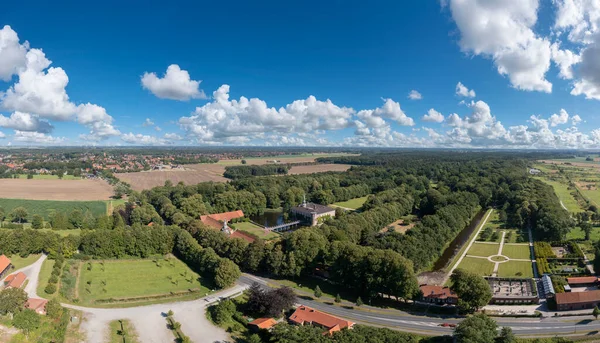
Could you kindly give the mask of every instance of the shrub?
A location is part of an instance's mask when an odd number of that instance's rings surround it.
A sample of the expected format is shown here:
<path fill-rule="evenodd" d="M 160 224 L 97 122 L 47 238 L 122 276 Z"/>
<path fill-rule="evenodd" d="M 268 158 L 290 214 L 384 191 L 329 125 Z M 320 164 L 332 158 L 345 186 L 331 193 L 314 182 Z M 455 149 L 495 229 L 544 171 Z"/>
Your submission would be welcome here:
<path fill-rule="evenodd" d="M 48 281 L 50 283 L 56 284 L 58 281 L 58 277 L 55 275 L 51 275 L 51 276 Z"/>
<path fill-rule="evenodd" d="M 44 288 L 45 293 L 49 294 L 53 294 L 55 293 L 57 289 L 56 284 L 52 283 L 48 283 L 48 285 Z"/>

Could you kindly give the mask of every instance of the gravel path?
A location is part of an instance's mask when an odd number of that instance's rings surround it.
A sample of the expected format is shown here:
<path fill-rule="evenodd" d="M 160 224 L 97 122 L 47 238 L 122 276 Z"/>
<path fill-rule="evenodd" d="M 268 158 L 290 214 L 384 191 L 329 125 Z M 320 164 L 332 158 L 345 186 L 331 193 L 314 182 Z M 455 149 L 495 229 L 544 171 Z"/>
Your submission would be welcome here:
<path fill-rule="evenodd" d="M 206 317 L 205 312 L 207 306 L 217 301 L 222 297 L 227 297 L 241 293 L 248 285 L 238 285 L 197 300 L 115 309 L 92 308 L 82 307 L 63 303 L 63 306 L 84 312 L 84 318 L 81 327 L 86 333 L 86 342 L 95 343 L 102 343 L 107 341 L 108 325 L 111 321 L 122 319 L 130 320 L 137 332 L 140 342 L 156 343 L 173 342 L 174 338 L 172 332 L 168 329 L 165 314 L 171 309 L 174 313 L 174 319 L 182 324 L 181 329 L 183 333 L 191 338 L 192 342 L 228 342 L 229 336 L 224 330 L 211 324 Z"/>
<path fill-rule="evenodd" d="M 224 330 L 213 325 L 209 322 L 205 315 L 206 307 L 222 298 L 237 295 L 247 288 L 248 284 L 236 284 L 234 287 L 218 292 L 206 297 L 191 301 L 185 301 L 126 308 L 90 308 L 66 304 L 61 304 L 65 307 L 81 311 L 85 314 L 82 319 L 81 328 L 86 334 L 86 343 L 105 343 L 108 339 L 108 326 L 111 321 L 122 319 L 130 320 L 137 332 L 141 342 L 156 343 L 174 342 L 174 336 L 167 326 L 165 315 L 169 310 L 173 310 L 175 320 L 181 323 L 181 331 L 191 338 L 192 342 L 228 342 L 230 337 Z M 27 274 L 28 283 L 25 290 L 29 297 L 39 297 L 36 293 L 41 266 L 48 256 L 42 255 L 35 263 L 15 271 Z"/>

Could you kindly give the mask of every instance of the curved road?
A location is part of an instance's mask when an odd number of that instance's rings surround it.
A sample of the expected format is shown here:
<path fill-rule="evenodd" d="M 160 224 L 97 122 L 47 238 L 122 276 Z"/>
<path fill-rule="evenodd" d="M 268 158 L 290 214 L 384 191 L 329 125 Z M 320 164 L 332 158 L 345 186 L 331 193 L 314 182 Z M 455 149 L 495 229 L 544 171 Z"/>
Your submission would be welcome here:
<path fill-rule="evenodd" d="M 354 310 L 310 300 L 302 299 L 298 301 L 305 305 L 355 322 L 379 326 L 384 326 L 403 331 L 427 334 L 450 335 L 454 329 L 438 326 L 443 323 L 458 323 L 463 319 L 455 317 L 444 318 L 412 315 L 398 310 L 388 310 L 366 306 L 362 309 Z M 500 326 L 507 326 L 512 328 L 517 335 L 524 336 L 552 336 L 558 334 L 562 336 L 575 334 L 580 335 L 595 331 L 600 331 L 600 321 L 594 321 L 592 315 L 560 318 L 494 318 Z M 267 281 L 258 277 L 247 274 L 243 274 L 238 281 L 243 284 L 250 285 L 255 282 L 267 287 Z"/>
<path fill-rule="evenodd" d="M 195 342 L 222 342 L 229 339 L 224 331 L 213 326 L 206 320 L 205 307 L 223 297 L 234 296 L 256 282 L 268 288 L 268 280 L 248 274 L 243 274 L 236 285 L 230 288 L 197 300 L 124 308 L 90 308 L 66 304 L 62 306 L 86 312 L 86 318 L 82 323 L 82 328 L 87 334 L 87 342 L 104 342 L 109 321 L 121 319 L 130 319 L 143 342 L 165 342 L 173 340 L 173 334 L 167 329 L 164 314 L 170 310 L 174 310 L 174 318 L 182 324 L 182 330 Z M 440 327 L 442 323 L 459 323 L 462 318 L 455 317 L 419 316 L 400 311 L 363 306 L 359 309 L 351 309 L 311 300 L 299 299 L 300 303 L 337 316 L 360 323 L 387 327 L 398 330 L 423 334 L 448 335 L 452 334 L 452 328 Z M 533 318 L 495 318 L 499 326 L 510 326 L 517 335 L 523 336 L 582 335 L 595 331 L 600 332 L 600 321 L 594 321 L 591 315 L 556 318 L 549 317 L 541 319 Z M 29 282 L 25 289 L 30 297 L 39 297 L 36 292 L 38 278 L 42 263 L 46 258 L 45 254 L 38 261 L 20 270 L 28 276 Z"/>

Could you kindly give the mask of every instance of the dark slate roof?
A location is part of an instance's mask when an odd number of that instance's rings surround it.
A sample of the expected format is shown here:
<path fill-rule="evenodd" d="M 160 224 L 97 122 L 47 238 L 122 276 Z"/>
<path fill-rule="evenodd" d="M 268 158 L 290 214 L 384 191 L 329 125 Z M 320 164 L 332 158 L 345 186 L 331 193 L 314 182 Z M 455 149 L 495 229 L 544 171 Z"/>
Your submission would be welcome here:
<path fill-rule="evenodd" d="M 333 211 L 335 211 L 334 209 L 327 206 L 322 205 L 313 203 L 307 203 L 304 205 L 296 206 L 292 208 L 294 211 L 300 213 L 308 215 L 317 214 L 321 214 Z"/>

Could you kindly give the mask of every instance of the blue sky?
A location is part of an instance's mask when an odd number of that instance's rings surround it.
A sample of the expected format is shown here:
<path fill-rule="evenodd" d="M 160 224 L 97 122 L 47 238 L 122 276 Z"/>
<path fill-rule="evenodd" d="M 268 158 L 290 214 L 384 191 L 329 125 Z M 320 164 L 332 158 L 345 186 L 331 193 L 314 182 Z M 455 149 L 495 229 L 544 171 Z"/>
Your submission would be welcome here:
<path fill-rule="evenodd" d="M 84 145 L 277 145 L 553 148 L 600 148 L 600 119 L 597 114 L 600 102 L 600 48 L 597 44 L 600 5 L 580 0 L 535 1 L 531 0 L 370 1 L 270 1 L 190 2 L 167 6 L 162 2 L 150 2 L 143 5 L 108 1 L 97 4 L 69 1 L 58 4 L 39 1 L 6 3 L 0 17 L 0 128 L 3 133 L 2 145 Z M 409 99 L 409 93 L 415 89 L 422 99 Z M 458 82 L 467 87 L 458 92 Z M 422 117 L 430 111 L 429 121 Z"/>

